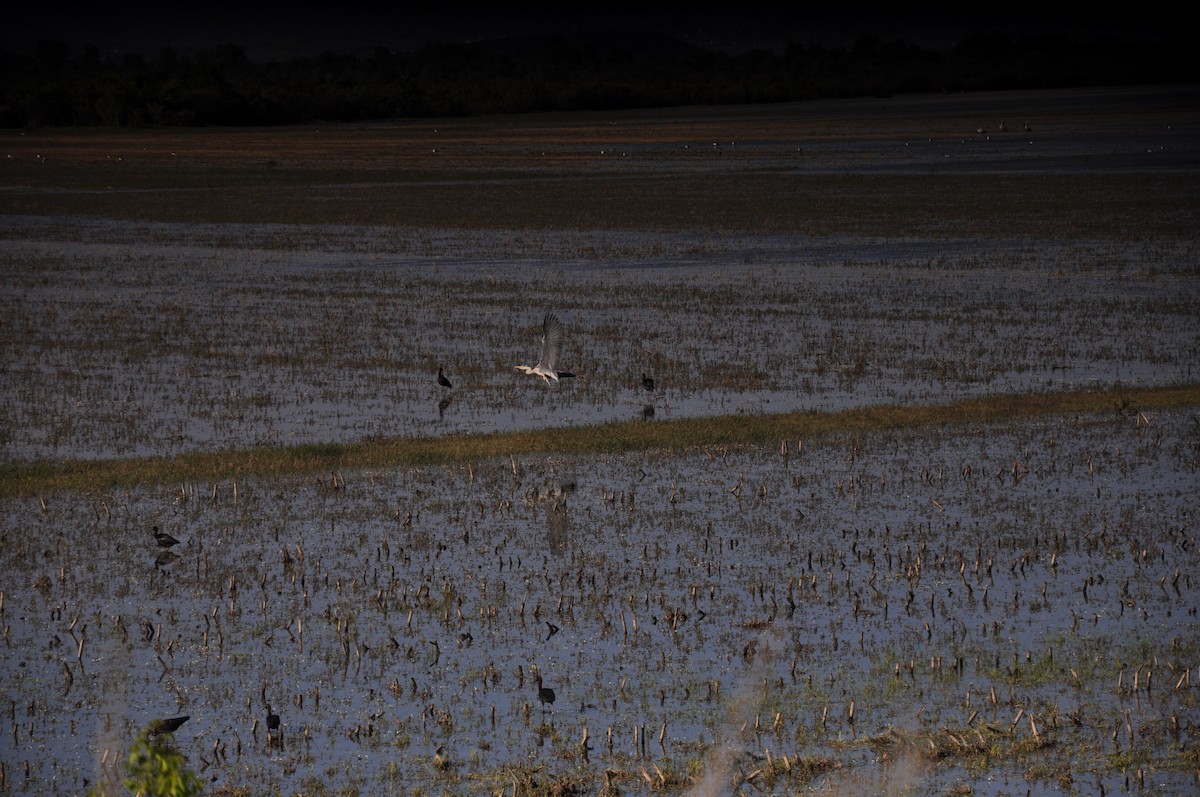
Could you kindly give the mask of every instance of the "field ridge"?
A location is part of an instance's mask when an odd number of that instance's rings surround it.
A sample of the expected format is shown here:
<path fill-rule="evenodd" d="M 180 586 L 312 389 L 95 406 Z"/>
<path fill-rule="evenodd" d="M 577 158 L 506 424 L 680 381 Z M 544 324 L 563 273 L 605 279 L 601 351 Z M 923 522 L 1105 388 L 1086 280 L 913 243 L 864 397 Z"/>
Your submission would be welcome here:
<path fill-rule="evenodd" d="M 259 476 L 335 473 L 347 469 L 468 463 L 499 457 L 539 454 L 608 454 L 642 450 L 677 450 L 710 446 L 778 444 L 785 440 L 836 433 L 1017 420 L 1055 414 L 1091 414 L 1118 413 L 1136 416 L 1151 411 L 1200 405 L 1200 382 L 1156 387 L 1118 387 L 1090 390 L 997 394 L 962 399 L 944 404 L 867 406 L 833 411 L 804 411 L 773 414 L 730 415 L 649 422 L 639 420 L 511 432 L 414 438 L 390 438 L 341 443 L 317 443 L 197 452 L 174 456 L 115 459 L 11 462 L 0 464 L 0 497 L 43 495 L 60 491 L 91 491 L 142 485 L 226 480 Z"/>

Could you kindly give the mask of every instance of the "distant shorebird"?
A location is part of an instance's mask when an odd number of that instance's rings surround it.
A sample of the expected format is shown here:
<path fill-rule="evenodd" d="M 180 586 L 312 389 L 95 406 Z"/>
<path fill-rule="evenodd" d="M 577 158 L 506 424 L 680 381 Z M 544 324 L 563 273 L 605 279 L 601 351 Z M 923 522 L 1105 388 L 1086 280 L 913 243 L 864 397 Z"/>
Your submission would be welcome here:
<path fill-rule="evenodd" d="M 262 702 L 266 711 L 266 724 L 269 732 L 278 730 L 280 725 L 280 717 L 272 709 L 271 704 L 267 701 L 265 684 L 262 689 Z"/>
<path fill-rule="evenodd" d="M 438 377 L 437 377 L 439 385 L 445 388 L 451 388 L 452 384 L 444 374 L 442 366 L 439 366 Z"/>
<path fill-rule="evenodd" d="M 171 535 L 160 530 L 158 526 L 153 526 L 153 534 L 158 545 L 165 548 L 169 548 L 179 543 L 179 541 Z"/>
<path fill-rule="evenodd" d="M 151 727 L 150 734 L 155 736 L 174 732 L 190 718 L 190 715 L 183 716 L 157 720 Z"/>
<path fill-rule="evenodd" d="M 541 377 L 548 385 L 552 379 L 556 383 L 562 378 L 569 378 L 574 377 L 574 373 L 556 370 L 557 363 L 561 352 L 562 341 L 564 333 L 564 326 L 554 313 L 547 313 L 544 319 L 539 361 L 535 366 L 519 365 L 514 367 L 527 374 Z"/>
<path fill-rule="evenodd" d="M 644 371 L 642 374 L 642 387 L 649 392 L 653 392 L 655 388 L 655 383 L 653 378 L 648 376 Z"/>
<path fill-rule="evenodd" d="M 539 671 L 538 676 L 538 702 L 540 702 L 542 711 L 546 711 L 546 705 L 554 706 L 554 690 L 541 684 L 541 674 Z"/>
<path fill-rule="evenodd" d="M 274 746 L 278 746 L 278 750 L 282 751 L 284 743 L 283 733 L 280 727 L 281 720 L 278 714 L 273 711 L 269 703 L 264 702 L 266 711 L 267 743 L 267 750 L 269 755 Z"/>

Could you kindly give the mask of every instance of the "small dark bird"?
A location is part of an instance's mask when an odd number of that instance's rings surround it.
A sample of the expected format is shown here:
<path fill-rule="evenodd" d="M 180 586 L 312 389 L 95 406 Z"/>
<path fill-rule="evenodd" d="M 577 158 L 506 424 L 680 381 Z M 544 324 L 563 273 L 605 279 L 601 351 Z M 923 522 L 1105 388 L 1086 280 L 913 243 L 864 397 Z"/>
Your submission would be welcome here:
<path fill-rule="evenodd" d="M 642 387 L 649 392 L 653 392 L 655 388 L 654 378 L 647 376 L 645 372 L 643 372 L 642 377 Z"/>
<path fill-rule="evenodd" d="M 451 388 L 452 384 L 444 374 L 443 368 L 439 365 L 438 378 L 438 382 L 442 387 L 447 388 Z"/>
<path fill-rule="evenodd" d="M 166 548 L 169 548 L 179 543 L 179 541 L 171 535 L 160 530 L 158 526 L 153 526 L 153 532 L 154 536 L 159 546 Z"/>
<path fill-rule="evenodd" d="M 161 719 L 153 723 L 150 730 L 150 734 L 154 736 L 171 733 L 175 731 L 191 717 L 189 715 L 165 719 Z"/>
<path fill-rule="evenodd" d="M 267 717 L 266 718 L 266 724 L 269 732 L 270 731 L 278 730 L 280 723 L 280 718 L 278 714 L 274 713 L 270 705 L 271 704 L 266 704 Z"/>
<path fill-rule="evenodd" d="M 536 676 L 536 680 L 538 688 L 537 697 L 542 706 L 544 712 L 547 704 L 552 705 L 556 699 L 555 691 L 551 688 L 543 685 L 543 680 L 539 672 Z"/>

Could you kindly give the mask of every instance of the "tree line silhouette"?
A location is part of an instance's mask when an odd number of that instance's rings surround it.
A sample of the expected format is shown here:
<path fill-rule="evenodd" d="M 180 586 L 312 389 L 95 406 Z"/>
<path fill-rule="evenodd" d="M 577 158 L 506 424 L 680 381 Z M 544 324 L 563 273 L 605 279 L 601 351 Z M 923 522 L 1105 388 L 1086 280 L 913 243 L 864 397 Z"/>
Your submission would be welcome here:
<path fill-rule="evenodd" d="M 53 126 L 253 126 L 445 116 L 776 102 L 920 92 L 945 92 L 1195 82 L 1198 69 L 1185 40 L 1114 38 L 1079 40 L 1067 34 L 1016 37 L 1000 32 L 975 32 L 947 50 L 864 35 L 845 48 L 792 43 L 779 52 L 759 48 L 736 54 L 702 48 L 658 33 L 616 32 L 498 39 L 467 44 L 437 43 L 407 54 L 380 48 L 367 55 L 327 53 L 282 61 L 252 62 L 239 45 L 230 43 L 186 54 L 167 47 L 150 57 L 132 53 L 103 56 L 93 44 L 74 48 L 61 42 L 44 41 L 30 54 L 0 53 L 0 126 L 14 128 Z"/>

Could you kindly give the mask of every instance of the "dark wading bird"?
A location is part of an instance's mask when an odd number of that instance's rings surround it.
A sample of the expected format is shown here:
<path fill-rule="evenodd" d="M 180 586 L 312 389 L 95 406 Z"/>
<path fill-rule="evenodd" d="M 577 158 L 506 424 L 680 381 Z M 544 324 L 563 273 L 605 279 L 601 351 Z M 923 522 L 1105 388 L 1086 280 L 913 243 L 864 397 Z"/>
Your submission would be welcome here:
<path fill-rule="evenodd" d="M 153 723 L 150 729 L 150 735 L 156 736 L 175 732 L 180 727 L 190 718 L 190 715 L 183 716 L 165 719 L 160 719 Z"/>
<path fill-rule="evenodd" d="M 452 387 L 452 384 L 444 374 L 443 367 L 439 366 L 438 377 L 437 377 L 439 385 L 443 387 L 448 389 Z"/>
<path fill-rule="evenodd" d="M 283 732 L 280 727 L 281 720 L 278 714 L 273 711 L 271 705 L 264 700 L 266 715 L 267 737 L 267 746 L 268 754 L 274 745 L 282 752 L 284 744 Z"/>
<path fill-rule="evenodd" d="M 555 314 L 547 313 L 544 319 L 541 343 L 540 357 L 536 366 L 518 365 L 514 367 L 529 375 L 540 376 L 548 385 L 552 379 L 556 383 L 562 378 L 571 378 L 576 376 L 570 372 L 556 370 L 557 363 L 560 355 L 564 329 L 562 324 Z"/>
<path fill-rule="evenodd" d="M 265 684 L 262 689 L 262 702 L 266 711 L 266 725 L 269 732 L 278 730 L 280 725 L 280 717 L 272 709 L 271 704 L 267 701 Z"/>
<path fill-rule="evenodd" d="M 179 543 L 179 541 L 171 535 L 160 530 L 158 526 L 153 526 L 153 534 L 158 545 L 165 548 L 169 548 Z"/>
<path fill-rule="evenodd" d="M 536 679 L 538 689 L 537 692 L 538 699 L 544 712 L 547 705 L 552 705 L 556 699 L 555 691 L 551 688 L 543 685 L 543 680 L 539 672 Z"/>
<path fill-rule="evenodd" d="M 642 375 L 642 387 L 649 392 L 653 392 L 655 388 L 654 379 L 643 372 Z"/>

